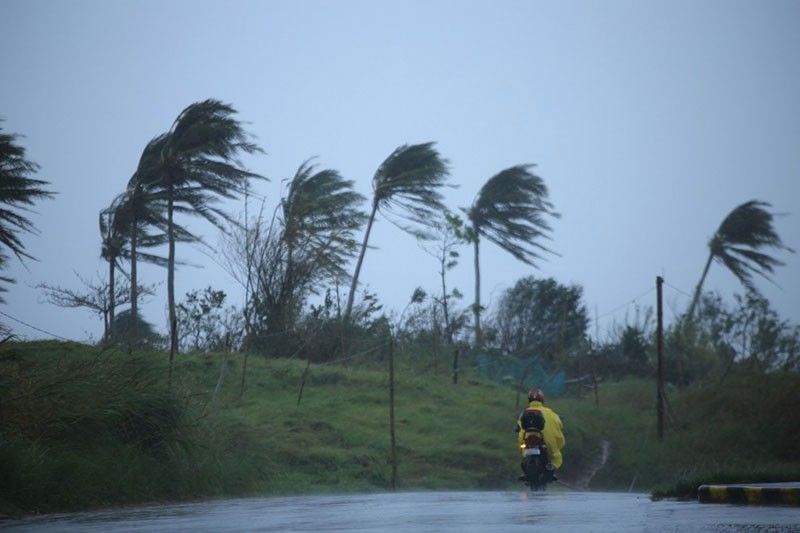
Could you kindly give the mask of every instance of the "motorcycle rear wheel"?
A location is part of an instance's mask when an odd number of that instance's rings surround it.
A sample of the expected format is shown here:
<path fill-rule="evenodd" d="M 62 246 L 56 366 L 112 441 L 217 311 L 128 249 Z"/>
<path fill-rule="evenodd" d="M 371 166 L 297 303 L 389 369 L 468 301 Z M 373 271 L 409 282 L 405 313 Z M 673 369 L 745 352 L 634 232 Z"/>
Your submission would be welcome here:
<path fill-rule="evenodd" d="M 531 491 L 546 491 L 548 477 L 548 472 L 546 469 L 546 461 L 544 457 L 540 456 L 530 456 L 525 458 L 525 468 L 524 468 L 527 479 L 527 483 Z"/>

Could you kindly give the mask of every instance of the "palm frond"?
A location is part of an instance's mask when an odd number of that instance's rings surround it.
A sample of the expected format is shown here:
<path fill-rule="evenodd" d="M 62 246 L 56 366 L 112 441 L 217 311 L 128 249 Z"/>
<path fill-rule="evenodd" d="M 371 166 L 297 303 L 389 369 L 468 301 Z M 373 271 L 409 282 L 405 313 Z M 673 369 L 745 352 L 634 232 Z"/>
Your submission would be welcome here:
<path fill-rule="evenodd" d="M 761 250 L 765 248 L 772 248 L 792 253 L 795 251 L 784 244 L 774 228 L 774 215 L 769 211 L 771 204 L 761 201 L 751 200 L 736 207 L 725 217 L 709 244 L 712 256 L 718 261 L 724 264 L 750 291 L 758 292 L 752 280 L 754 274 L 770 281 L 775 268 L 785 263 Z"/>
<path fill-rule="evenodd" d="M 752 248 L 771 247 L 793 251 L 784 245 L 773 226 L 774 215 L 768 211 L 772 206 L 767 202 L 752 200 L 738 206 L 728 214 L 719 227 L 715 236 L 725 247 L 736 245 L 745 246 Z"/>
<path fill-rule="evenodd" d="M 449 174 L 448 161 L 440 156 L 433 142 L 413 145 L 403 145 L 394 150 L 378 168 L 373 178 L 374 202 L 382 212 L 424 227 L 444 209 L 441 187 L 450 186 L 446 181 Z M 403 230 L 415 232 L 413 226 L 404 226 L 398 224 Z"/>
<path fill-rule="evenodd" d="M 367 216 L 358 208 L 365 198 L 353 190 L 353 181 L 344 179 L 336 170 L 326 169 L 317 171 L 310 159 L 302 163 L 289 183 L 286 196 L 280 204 L 282 215 L 279 219 L 282 227 L 280 240 L 287 245 L 287 268 L 291 269 L 291 280 L 300 286 L 321 275 L 343 280 L 346 276 L 344 266 L 354 255 L 357 248 L 354 232 L 361 227 Z"/>
<path fill-rule="evenodd" d="M 53 197 L 54 193 L 44 189 L 48 182 L 31 177 L 39 170 L 39 166 L 26 158 L 26 152 L 24 147 L 18 143 L 19 135 L 6 133 L 0 127 L 0 204 L 7 207 L 0 208 L 0 244 L 8 248 L 19 258 L 25 257 L 32 259 L 30 255 L 26 253 L 24 245 L 18 236 L 19 232 L 35 233 L 35 228 L 32 222 L 19 211 L 28 212 L 30 206 L 34 205 L 35 201 Z"/>
<path fill-rule="evenodd" d="M 364 197 L 353 190 L 353 181 L 344 179 L 336 170 L 326 169 L 316 172 L 310 160 L 303 163 L 298 169 L 290 183 L 287 195 L 282 205 L 284 230 L 284 238 L 290 240 L 298 239 L 305 235 L 312 239 L 316 239 L 323 235 L 334 238 L 339 242 L 352 241 L 352 233 L 361 226 L 366 216 L 357 206 L 363 202 Z"/>
<path fill-rule="evenodd" d="M 478 234 L 493 242 L 520 260 L 531 265 L 542 258 L 543 252 L 554 253 L 550 248 L 541 243 L 542 238 L 549 240 L 552 229 L 546 217 L 559 217 L 548 197 L 548 190 L 542 179 L 531 172 L 532 165 L 517 165 L 506 169 L 489 179 L 481 189 L 472 206 L 465 211 Z"/>
<path fill-rule="evenodd" d="M 236 112 L 234 108 L 217 100 L 210 99 L 192 104 L 183 110 L 175 120 L 169 132 L 152 139 L 143 153 L 137 173 L 142 175 L 140 180 L 148 190 L 156 190 L 169 195 L 158 197 L 158 205 L 164 205 L 171 200 L 175 211 L 200 216 L 220 228 L 224 228 L 224 222 L 233 220 L 231 216 L 212 206 L 220 198 L 236 198 L 244 191 L 250 179 L 267 179 L 257 174 L 245 169 L 237 158 L 241 154 L 251 154 L 264 152 L 253 141 L 235 116 Z"/>

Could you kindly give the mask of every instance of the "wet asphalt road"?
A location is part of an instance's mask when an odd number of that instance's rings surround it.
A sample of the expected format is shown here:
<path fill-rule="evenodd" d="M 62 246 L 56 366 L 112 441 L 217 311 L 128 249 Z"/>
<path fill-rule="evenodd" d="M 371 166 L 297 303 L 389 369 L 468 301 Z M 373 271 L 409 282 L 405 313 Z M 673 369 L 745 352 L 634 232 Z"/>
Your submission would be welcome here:
<path fill-rule="evenodd" d="M 759 507 L 710 504 L 704 505 L 692 502 L 653 502 L 643 494 L 571 492 L 530 493 L 520 492 L 427 492 L 384 494 L 237 499 L 186 504 L 109 510 L 98 512 L 44 516 L 15 521 L 0 522 L 0 528 L 12 531 L 80 532 L 111 531 L 275 531 L 286 532 L 373 531 L 428 532 L 601 531 L 605 533 L 629 531 L 704 532 L 795 532 L 800 531 L 800 509 L 788 507 Z"/>

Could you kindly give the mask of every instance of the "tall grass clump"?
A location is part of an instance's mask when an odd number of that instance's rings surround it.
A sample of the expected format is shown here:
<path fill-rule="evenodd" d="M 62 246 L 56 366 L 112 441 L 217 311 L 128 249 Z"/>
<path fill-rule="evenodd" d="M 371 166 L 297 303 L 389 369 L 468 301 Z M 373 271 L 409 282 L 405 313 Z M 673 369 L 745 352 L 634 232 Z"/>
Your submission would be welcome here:
<path fill-rule="evenodd" d="M 169 479 L 168 472 L 184 460 L 197 425 L 191 421 L 191 407 L 179 390 L 166 387 L 164 359 L 150 354 L 131 355 L 114 350 L 67 343 L 36 342 L 8 345 L 0 354 L 0 500 L 27 509 L 43 510 L 68 507 L 77 499 L 90 505 L 135 500 L 145 493 L 174 492 L 174 480 Z"/>

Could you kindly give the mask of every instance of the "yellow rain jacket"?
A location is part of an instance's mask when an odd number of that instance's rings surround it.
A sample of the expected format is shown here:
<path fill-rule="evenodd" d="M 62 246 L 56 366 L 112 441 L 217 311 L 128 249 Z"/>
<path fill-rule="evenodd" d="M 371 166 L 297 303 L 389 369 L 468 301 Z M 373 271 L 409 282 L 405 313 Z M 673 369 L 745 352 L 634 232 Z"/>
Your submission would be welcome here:
<path fill-rule="evenodd" d="M 542 412 L 545 422 L 542 432 L 542 438 L 547 446 L 548 456 L 551 463 L 558 469 L 562 464 L 563 460 L 561 451 L 565 445 L 565 439 L 563 433 L 563 424 L 559 416 L 552 410 L 544 406 L 542 402 L 538 401 L 533 401 L 529 403 L 528 408 L 536 409 Z M 526 433 L 521 426 L 521 414 L 517 421 L 518 439 L 518 443 L 520 446 L 525 442 Z"/>

